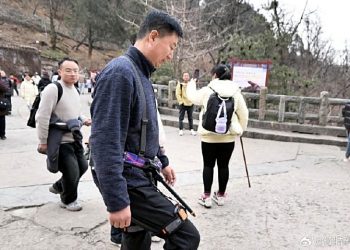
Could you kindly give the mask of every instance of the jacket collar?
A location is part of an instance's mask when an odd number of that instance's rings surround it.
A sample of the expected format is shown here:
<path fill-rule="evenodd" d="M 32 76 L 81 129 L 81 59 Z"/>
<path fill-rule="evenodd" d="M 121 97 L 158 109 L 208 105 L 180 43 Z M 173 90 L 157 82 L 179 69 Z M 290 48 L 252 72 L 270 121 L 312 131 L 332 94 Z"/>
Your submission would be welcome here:
<path fill-rule="evenodd" d="M 142 53 L 142 52 L 137 49 L 136 47 L 132 46 L 127 50 L 126 55 L 128 55 L 130 57 L 141 71 L 147 78 L 150 78 L 152 73 L 156 70 L 155 69 L 154 67 Z"/>

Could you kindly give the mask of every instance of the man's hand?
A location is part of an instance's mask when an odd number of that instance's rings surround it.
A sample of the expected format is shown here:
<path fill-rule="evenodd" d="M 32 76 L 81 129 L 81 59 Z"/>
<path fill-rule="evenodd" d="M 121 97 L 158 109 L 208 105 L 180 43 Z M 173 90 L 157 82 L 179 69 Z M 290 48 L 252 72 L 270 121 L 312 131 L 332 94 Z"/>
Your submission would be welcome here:
<path fill-rule="evenodd" d="M 130 206 L 127 206 L 127 207 L 121 210 L 114 212 L 109 213 L 109 220 L 111 225 L 116 228 L 125 228 L 129 226 L 130 226 L 131 220 L 131 215 Z"/>
<path fill-rule="evenodd" d="M 168 166 L 166 167 L 161 170 L 164 177 L 167 183 L 172 186 L 175 184 L 176 179 L 175 172 L 171 166 Z"/>
<path fill-rule="evenodd" d="M 90 126 L 92 122 L 93 121 L 89 118 L 90 119 L 85 120 L 83 124 L 83 125 L 88 126 Z"/>
<path fill-rule="evenodd" d="M 38 144 L 37 151 L 42 154 L 47 154 L 47 144 Z"/>

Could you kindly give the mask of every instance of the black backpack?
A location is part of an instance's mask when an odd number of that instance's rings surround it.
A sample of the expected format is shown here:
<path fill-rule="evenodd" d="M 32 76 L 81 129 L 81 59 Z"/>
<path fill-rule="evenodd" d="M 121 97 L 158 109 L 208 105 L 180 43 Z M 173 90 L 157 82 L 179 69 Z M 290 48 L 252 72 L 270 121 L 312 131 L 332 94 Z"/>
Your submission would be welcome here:
<path fill-rule="evenodd" d="M 213 88 L 209 87 L 214 93 L 210 95 L 207 104 L 206 112 L 203 114 L 202 125 L 203 128 L 209 131 L 220 134 L 226 134 L 229 129 L 231 124 L 231 120 L 234 110 L 234 97 L 221 97 Z"/>
<path fill-rule="evenodd" d="M 36 127 L 35 117 L 41 100 L 40 92 L 36 97 L 33 103 L 31 108 L 29 117 L 27 122 L 27 126 L 34 128 Z M 63 93 L 63 89 L 60 83 L 56 82 L 52 83 L 49 84 L 54 84 L 57 86 L 58 90 L 58 97 L 56 105 L 60 100 L 61 98 Z"/>

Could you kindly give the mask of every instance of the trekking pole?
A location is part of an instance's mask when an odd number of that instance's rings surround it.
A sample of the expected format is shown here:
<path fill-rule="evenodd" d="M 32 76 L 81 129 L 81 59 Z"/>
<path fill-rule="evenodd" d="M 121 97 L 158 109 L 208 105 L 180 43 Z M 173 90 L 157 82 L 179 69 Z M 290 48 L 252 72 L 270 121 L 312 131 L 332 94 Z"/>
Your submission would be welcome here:
<path fill-rule="evenodd" d="M 244 161 L 245 165 L 246 175 L 247 175 L 248 185 L 250 189 L 251 187 L 249 176 L 247 165 L 245 154 L 245 151 L 244 150 L 242 137 L 240 135 L 240 140 L 242 151 Z"/>
<path fill-rule="evenodd" d="M 153 176 L 156 180 L 161 182 L 164 186 L 177 200 L 192 216 L 196 217 L 196 215 L 194 212 L 184 200 L 169 186 L 160 174 L 155 170 L 150 171 L 152 172 Z"/>
<path fill-rule="evenodd" d="M 183 207 L 188 212 L 195 217 L 196 216 L 192 209 L 187 205 L 185 201 L 181 199 L 181 197 L 170 187 L 159 173 L 161 168 L 161 161 L 157 160 L 146 159 L 141 156 L 134 154 L 130 152 L 124 152 L 124 162 L 128 164 L 133 167 L 135 167 L 141 169 L 147 174 L 151 174 L 151 178 L 152 177 L 157 181 L 161 182 L 164 186 L 177 200 Z"/>

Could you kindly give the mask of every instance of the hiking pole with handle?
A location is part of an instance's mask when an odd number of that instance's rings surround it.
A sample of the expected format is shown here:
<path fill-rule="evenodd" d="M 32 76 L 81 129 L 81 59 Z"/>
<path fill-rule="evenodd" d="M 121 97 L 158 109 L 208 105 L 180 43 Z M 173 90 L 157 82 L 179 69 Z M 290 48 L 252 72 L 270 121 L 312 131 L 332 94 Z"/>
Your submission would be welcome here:
<path fill-rule="evenodd" d="M 243 143 L 242 136 L 240 136 L 240 141 L 242 150 L 243 158 L 244 160 L 246 173 L 247 177 L 248 183 L 249 188 L 251 188 L 251 186 L 249 176 L 247 165 L 245 154 L 244 147 L 243 148 Z"/>
<path fill-rule="evenodd" d="M 151 171 L 153 175 L 154 179 L 162 183 L 164 186 L 177 200 L 192 216 L 196 217 L 196 215 L 194 212 L 184 200 L 168 185 L 164 179 L 155 168 L 151 168 L 150 172 Z"/>

